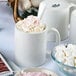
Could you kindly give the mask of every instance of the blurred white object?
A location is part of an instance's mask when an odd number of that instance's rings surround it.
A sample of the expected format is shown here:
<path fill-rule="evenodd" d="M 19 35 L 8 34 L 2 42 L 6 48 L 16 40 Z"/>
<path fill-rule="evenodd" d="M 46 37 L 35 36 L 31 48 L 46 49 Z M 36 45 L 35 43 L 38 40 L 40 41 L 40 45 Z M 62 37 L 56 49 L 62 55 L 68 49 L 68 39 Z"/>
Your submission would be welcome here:
<path fill-rule="evenodd" d="M 75 9 L 72 13 L 71 18 L 70 31 L 70 38 L 71 42 L 76 44 L 76 31 L 75 33 L 76 27 L 76 11 Z"/>
<path fill-rule="evenodd" d="M 35 7 L 39 7 L 40 2 L 44 0 L 19 0 L 19 10 L 23 10 L 23 11 L 28 9 L 32 6 Z"/>
<path fill-rule="evenodd" d="M 38 7 L 41 1 L 44 1 L 42 0 L 31 0 L 31 2 L 34 7 Z"/>
<path fill-rule="evenodd" d="M 26 10 L 30 8 L 31 6 L 31 2 L 28 0 L 19 0 L 19 9 L 22 10 Z"/>

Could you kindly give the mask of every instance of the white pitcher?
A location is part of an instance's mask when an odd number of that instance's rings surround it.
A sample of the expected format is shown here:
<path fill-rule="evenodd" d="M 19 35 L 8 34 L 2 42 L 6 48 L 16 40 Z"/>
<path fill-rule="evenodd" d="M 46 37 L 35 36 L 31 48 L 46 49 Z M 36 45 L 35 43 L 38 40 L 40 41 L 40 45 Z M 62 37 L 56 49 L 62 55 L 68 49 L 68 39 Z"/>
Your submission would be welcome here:
<path fill-rule="evenodd" d="M 54 27 L 58 29 L 59 33 L 60 33 L 61 39 L 62 40 L 66 39 L 68 36 L 68 26 L 70 22 L 70 16 L 73 9 L 74 7 L 75 9 L 75 5 L 74 4 L 70 4 L 67 2 L 63 0 L 46 0 L 42 2 L 41 1 L 39 8 L 38 16 L 41 20 L 41 22 L 45 24 L 50 28 Z M 49 33 L 51 34 L 47 37 L 49 37 L 50 41 L 55 41 L 55 37 L 56 38 L 54 34 L 55 33 Z"/>

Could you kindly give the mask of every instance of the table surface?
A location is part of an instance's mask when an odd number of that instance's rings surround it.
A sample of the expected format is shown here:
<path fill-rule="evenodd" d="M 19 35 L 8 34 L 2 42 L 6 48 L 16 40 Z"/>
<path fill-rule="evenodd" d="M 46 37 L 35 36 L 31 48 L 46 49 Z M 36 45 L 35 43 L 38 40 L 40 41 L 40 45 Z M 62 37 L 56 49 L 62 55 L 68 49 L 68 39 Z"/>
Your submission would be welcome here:
<path fill-rule="evenodd" d="M 14 31 L 15 23 L 13 17 L 12 9 L 5 4 L 8 4 L 4 2 L 0 2 L 0 52 L 8 59 L 13 61 L 14 62 L 15 62 L 14 51 Z M 54 71 L 58 74 L 60 75 L 58 76 L 66 76 L 64 74 L 59 71 L 57 66 L 56 65 L 51 59 L 47 58 L 47 60 L 45 64 L 39 67 L 42 67 L 47 68 Z M 54 48 L 54 44 L 52 42 L 48 42 L 48 49 L 52 48 L 53 46 Z M 66 40 L 62 42 L 64 42 L 65 43 L 69 41 Z"/>

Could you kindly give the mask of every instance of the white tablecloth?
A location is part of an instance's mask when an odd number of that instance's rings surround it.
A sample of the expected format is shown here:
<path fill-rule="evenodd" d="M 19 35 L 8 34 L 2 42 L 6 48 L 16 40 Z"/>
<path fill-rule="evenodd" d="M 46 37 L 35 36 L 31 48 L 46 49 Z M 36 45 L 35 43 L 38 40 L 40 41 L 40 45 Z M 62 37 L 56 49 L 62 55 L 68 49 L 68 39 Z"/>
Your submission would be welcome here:
<path fill-rule="evenodd" d="M 1 2 L 0 3 L 0 52 L 8 59 L 13 61 L 14 62 L 15 62 L 14 49 L 14 29 L 15 23 L 13 18 L 12 9 L 5 4 L 7 3 Z M 55 64 L 51 59 L 47 59 L 47 62 L 43 65 L 39 67 L 42 67 L 47 68 L 52 70 L 59 74 L 59 76 L 66 76 L 64 75 L 59 71 L 57 66 Z M 48 43 L 48 49 L 52 48 L 53 46 L 53 44 L 52 43 Z M 68 41 L 63 41 L 66 42 Z"/>

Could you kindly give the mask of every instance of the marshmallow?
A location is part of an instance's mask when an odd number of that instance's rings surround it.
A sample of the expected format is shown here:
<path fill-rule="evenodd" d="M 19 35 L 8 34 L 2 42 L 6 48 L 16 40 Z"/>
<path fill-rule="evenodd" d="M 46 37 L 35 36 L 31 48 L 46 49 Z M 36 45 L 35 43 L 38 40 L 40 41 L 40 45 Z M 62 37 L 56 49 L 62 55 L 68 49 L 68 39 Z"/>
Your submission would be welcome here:
<path fill-rule="evenodd" d="M 45 25 L 42 24 L 39 19 L 35 16 L 29 15 L 31 16 L 29 16 L 23 20 L 19 21 L 20 22 L 16 23 L 16 25 L 18 29 L 24 32 L 32 33 L 33 32 L 41 32 L 45 29 Z"/>
<path fill-rule="evenodd" d="M 57 59 L 59 61 L 67 65 L 71 66 L 75 66 L 76 68 L 76 45 L 68 44 L 68 46 L 66 48 L 65 45 L 60 45 L 55 48 L 56 51 L 55 56 Z"/>

